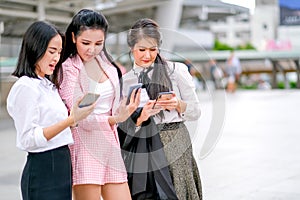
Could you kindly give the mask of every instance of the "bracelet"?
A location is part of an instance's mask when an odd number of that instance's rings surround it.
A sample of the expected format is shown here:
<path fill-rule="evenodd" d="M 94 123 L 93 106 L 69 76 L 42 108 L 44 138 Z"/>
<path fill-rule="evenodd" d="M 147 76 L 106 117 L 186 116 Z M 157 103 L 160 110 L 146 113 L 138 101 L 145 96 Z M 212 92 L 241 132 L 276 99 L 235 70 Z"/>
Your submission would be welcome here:
<path fill-rule="evenodd" d="M 112 116 L 113 120 L 114 120 L 115 124 L 118 124 L 118 122 L 115 116 Z"/>
<path fill-rule="evenodd" d="M 71 125 L 70 128 L 74 128 L 78 127 L 78 124 L 74 124 L 76 125 Z"/>
<path fill-rule="evenodd" d="M 78 127 L 78 123 L 76 123 L 74 116 L 72 116 L 73 118 L 73 124 L 69 126 L 71 127 L 69 128 L 73 128 Z"/>

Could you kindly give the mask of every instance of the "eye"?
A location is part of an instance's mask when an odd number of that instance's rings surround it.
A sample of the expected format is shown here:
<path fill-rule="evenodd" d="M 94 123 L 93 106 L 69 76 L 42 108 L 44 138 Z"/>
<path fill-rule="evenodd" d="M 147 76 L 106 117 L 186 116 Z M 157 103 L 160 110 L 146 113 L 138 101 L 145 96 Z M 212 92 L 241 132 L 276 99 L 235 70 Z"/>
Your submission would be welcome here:
<path fill-rule="evenodd" d="M 150 51 L 156 51 L 158 49 L 156 48 L 150 48 Z"/>
<path fill-rule="evenodd" d="M 146 50 L 147 49 L 139 49 L 139 51 L 143 51 L 142 52 Z"/>

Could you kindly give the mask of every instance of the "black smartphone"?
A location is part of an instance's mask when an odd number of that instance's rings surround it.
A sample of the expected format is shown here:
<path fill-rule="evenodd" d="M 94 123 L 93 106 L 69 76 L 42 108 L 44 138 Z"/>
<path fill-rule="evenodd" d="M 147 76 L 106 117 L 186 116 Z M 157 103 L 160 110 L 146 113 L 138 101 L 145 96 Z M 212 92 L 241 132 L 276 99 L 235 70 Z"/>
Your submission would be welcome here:
<path fill-rule="evenodd" d="M 156 104 L 159 99 L 166 100 L 168 100 L 172 98 L 174 93 L 169 91 L 170 92 L 160 92 L 155 100 L 155 102 L 152 108 L 153 109 L 154 109 Z"/>
<path fill-rule="evenodd" d="M 91 93 L 87 93 L 82 100 L 79 105 L 79 107 L 83 107 L 88 106 L 94 103 L 100 96 L 99 94 Z"/>
<path fill-rule="evenodd" d="M 138 89 L 142 87 L 142 83 L 138 83 L 138 84 L 130 86 L 128 93 L 127 98 L 126 104 L 128 105 L 130 101 L 131 93 L 132 93 L 134 89 L 136 89 L 135 93 L 135 97 L 134 95 L 135 98 L 138 90 Z"/>

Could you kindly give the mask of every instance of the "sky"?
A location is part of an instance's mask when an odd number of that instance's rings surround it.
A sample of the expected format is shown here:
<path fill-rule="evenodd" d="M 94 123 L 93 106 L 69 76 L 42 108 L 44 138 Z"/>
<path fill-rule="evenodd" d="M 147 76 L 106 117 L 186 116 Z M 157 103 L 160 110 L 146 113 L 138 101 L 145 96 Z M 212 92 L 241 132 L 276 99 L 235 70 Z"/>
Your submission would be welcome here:
<path fill-rule="evenodd" d="M 299 9 L 300 7 L 300 1 L 298 0 L 279 0 L 279 4 L 293 9 L 293 8 L 295 9 Z"/>
<path fill-rule="evenodd" d="M 226 3 L 234 4 L 237 5 L 249 8 L 251 13 L 255 12 L 254 11 L 255 5 L 255 0 L 220 0 Z"/>

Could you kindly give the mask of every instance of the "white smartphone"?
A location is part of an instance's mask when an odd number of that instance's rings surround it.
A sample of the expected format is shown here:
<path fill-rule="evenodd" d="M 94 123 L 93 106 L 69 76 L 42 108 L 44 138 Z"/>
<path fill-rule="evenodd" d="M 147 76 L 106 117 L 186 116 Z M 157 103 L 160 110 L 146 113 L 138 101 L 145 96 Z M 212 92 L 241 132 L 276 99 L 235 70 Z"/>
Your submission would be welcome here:
<path fill-rule="evenodd" d="M 79 105 L 79 107 L 83 107 L 88 106 L 92 104 L 96 101 L 97 101 L 97 100 L 100 96 L 99 94 L 91 93 L 87 93 L 82 100 Z"/>

